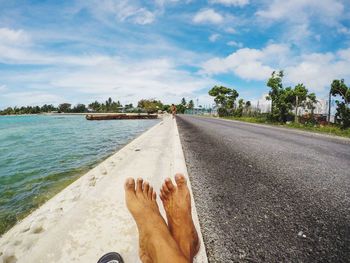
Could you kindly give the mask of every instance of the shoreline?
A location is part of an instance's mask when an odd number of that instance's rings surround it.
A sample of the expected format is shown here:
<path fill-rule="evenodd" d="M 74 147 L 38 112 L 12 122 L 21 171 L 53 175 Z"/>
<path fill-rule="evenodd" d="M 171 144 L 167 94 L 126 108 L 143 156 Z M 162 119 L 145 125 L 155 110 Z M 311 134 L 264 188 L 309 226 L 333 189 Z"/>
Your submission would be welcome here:
<path fill-rule="evenodd" d="M 76 113 L 50 113 L 42 112 L 44 113 L 30 114 L 12 114 L 0 115 L 0 117 L 5 116 L 72 116 L 89 115 L 93 114 L 94 115 L 112 115 L 117 114 L 136 115 L 148 115 L 148 113 L 131 113 L 113 112 L 108 112 L 104 113 L 100 112 L 96 112 Z M 163 114 L 158 114 L 159 117 L 157 118 L 161 118 Z"/>
<path fill-rule="evenodd" d="M 110 129 L 109 136 L 100 135 L 96 133 L 92 140 L 87 141 L 86 138 L 71 149 L 69 153 L 71 157 L 76 157 L 77 151 L 74 152 L 74 148 L 79 149 L 80 145 L 85 142 L 89 144 L 88 150 L 85 146 L 78 152 L 80 157 L 76 160 L 69 158 L 65 159 L 62 155 L 49 151 L 58 156 L 52 162 L 46 164 L 47 160 L 35 157 L 26 158 L 24 164 L 31 163 L 31 167 L 36 167 L 35 173 L 31 173 L 24 179 L 16 179 L 17 174 L 16 169 L 26 174 L 28 171 L 17 164 L 6 165 L 6 157 L 6 153 L 16 148 L 7 149 L 2 162 L 5 166 L 1 174 L 6 177 L 2 177 L 0 190 L 3 190 L 0 195 L 2 203 L 2 209 L 0 215 L 0 238 L 14 226 L 72 183 L 107 159 L 132 141 L 161 121 L 159 119 L 151 122 L 143 122 L 139 125 L 130 123 L 125 125 L 132 127 L 131 129 L 124 130 L 125 135 L 117 135 L 114 141 L 112 133 L 118 134 L 115 129 Z M 46 117 L 20 117 L 20 119 L 27 120 L 27 118 L 42 119 L 46 122 Z M 44 144 L 39 148 L 35 146 L 39 153 L 46 150 Z M 49 133 L 48 140 L 57 140 L 55 136 Z M 22 127 L 15 116 L 13 119 L 18 127 Z M 110 123 L 113 128 L 124 124 Z M 81 117 L 72 117 L 74 125 L 77 123 L 76 118 L 81 119 Z M 68 138 L 59 134 L 59 137 L 66 141 Z M 17 195 L 22 197 L 21 201 L 17 200 Z M 58 117 L 48 117 L 52 121 Z M 111 142 L 106 146 L 105 139 Z M 64 116 L 63 122 L 68 122 Z M 4 139 L 3 143 L 7 143 L 7 139 Z M 95 150 L 90 150 L 92 145 Z M 82 119 L 82 123 L 88 122 Z M 66 135 L 73 138 L 74 135 Z M 34 156 L 37 155 L 34 150 Z M 89 132 L 93 132 L 90 128 Z"/>
<path fill-rule="evenodd" d="M 160 122 L 137 137 L 122 148 L 65 188 L 17 224 L 2 236 L 0 240 L 0 258 L 5 262 L 95 262 L 104 254 L 111 251 L 117 251 L 123 255 L 125 262 L 139 262 L 138 255 L 138 241 L 137 228 L 125 206 L 123 186 L 125 178 L 141 176 L 153 185 L 155 189 L 159 189 L 165 177 L 173 177 L 175 172 L 183 172 L 187 177 L 187 171 L 175 120 L 167 117 Z M 207 262 L 204 244 L 201 238 L 201 250 L 196 262 Z M 193 204 L 193 215 L 199 234 L 200 230 L 194 203 Z"/>

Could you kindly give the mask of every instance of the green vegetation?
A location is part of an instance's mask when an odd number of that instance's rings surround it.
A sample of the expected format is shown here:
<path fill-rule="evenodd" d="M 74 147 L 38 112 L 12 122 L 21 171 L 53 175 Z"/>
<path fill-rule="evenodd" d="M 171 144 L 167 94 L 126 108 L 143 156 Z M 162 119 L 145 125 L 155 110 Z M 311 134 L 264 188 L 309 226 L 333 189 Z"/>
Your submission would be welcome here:
<path fill-rule="evenodd" d="M 138 108 L 145 110 L 148 113 L 154 113 L 159 111 L 157 110 L 163 110 L 163 105 L 161 101 L 153 99 L 143 99 L 138 102 Z"/>
<path fill-rule="evenodd" d="M 335 116 L 336 120 L 336 124 L 337 122 L 339 124 L 341 128 L 345 129 L 350 127 L 350 87 L 347 87 L 343 79 L 341 80 L 334 80 L 331 86 L 330 94 L 333 96 L 339 96 L 341 97 L 343 101 L 336 101 L 337 107 L 337 112 Z"/>
<path fill-rule="evenodd" d="M 161 101 L 158 101 L 154 99 L 143 99 L 138 102 L 138 106 L 134 108 L 133 104 L 127 104 L 123 106 L 119 101 L 114 101 L 110 96 L 105 102 L 101 102 L 95 101 L 87 105 L 83 104 L 78 104 L 72 107 L 72 104 L 68 103 L 63 103 L 58 105 L 57 107 L 51 104 L 49 105 L 46 104 L 40 107 L 40 106 L 14 107 L 15 108 L 9 107 L 1 111 L 0 110 L 0 115 L 12 115 L 29 114 L 52 113 L 85 113 L 89 112 L 100 113 L 116 113 L 120 112 L 137 113 L 153 113 L 159 110 L 166 111 L 169 107 L 169 105 L 163 105 Z"/>
<path fill-rule="evenodd" d="M 271 112 L 269 117 L 272 121 L 284 123 L 288 121 L 296 120 L 294 121 L 298 123 L 298 118 L 295 118 L 299 106 L 300 107 L 306 108 L 311 107 L 310 109 L 313 115 L 314 106 L 313 106 L 316 101 L 316 97 L 314 93 L 309 93 L 306 87 L 302 84 L 298 84 L 293 88 L 289 87 L 285 88 L 283 87 L 282 80 L 284 75 L 283 71 L 277 72 L 279 73 L 273 72 L 266 85 L 270 88 L 269 94 L 266 98 L 267 100 L 271 100 Z M 295 111 L 295 114 L 291 112 L 294 107 Z"/>
<path fill-rule="evenodd" d="M 270 89 L 266 98 L 271 101 L 271 109 L 269 113 L 262 113 L 257 109 L 252 109 L 250 100 L 245 102 L 241 97 L 236 104 L 236 101 L 239 96 L 237 90 L 221 86 L 215 86 L 208 91 L 209 95 L 214 97 L 219 117 L 255 123 L 264 123 L 305 130 L 342 136 L 350 137 L 350 88 L 344 82 L 344 80 L 334 80 L 331 86 L 330 96 L 336 96 L 342 100 L 336 100 L 337 108 L 334 125 L 326 121 L 326 116 L 315 115 L 314 112 L 317 101 L 316 95 L 309 92 L 305 85 L 301 83 L 293 87 L 284 87 L 283 83 L 284 71 L 273 72 L 271 76 L 267 81 L 267 85 Z M 301 107 L 306 113 L 302 116 L 298 116 L 298 111 Z"/>
<path fill-rule="evenodd" d="M 87 105 L 83 104 L 78 104 L 74 106 L 69 103 L 63 103 L 58 105 L 57 107 L 51 104 L 49 105 L 46 104 L 42 106 L 13 107 L 9 107 L 3 110 L 0 110 L 0 115 L 12 115 L 29 114 L 52 113 L 116 113 L 120 112 L 133 113 L 149 113 L 147 114 L 155 113 L 159 111 L 166 112 L 170 112 L 170 105 L 164 104 L 159 100 L 153 99 L 143 99 L 139 100 L 135 108 L 132 103 L 128 104 L 122 105 L 119 100 L 115 101 L 110 97 L 104 102 L 95 101 Z M 192 99 L 187 103 L 185 98 L 182 98 L 181 102 L 176 105 L 178 113 L 183 114 L 186 109 L 194 109 L 194 103 Z"/>
<path fill-rule="evenodd" d="M 298 129 L 302 130 L 315 132 L 320 133 L 339 136 L 346 137 L 350 138 L 350 129 L 343 129 L 337 125 L 333 124 L 331 124 L 323 126 L 324 125 L 305 124 L 292 122 L 288 123 L 283 123 L 273 122 L 269 119 L 267 114 L 260 114 L 259 116 L 253 117 L 240 117 L 230 116 L 222 117 L 229 120 L 235 120 L 252 123 L 265 124 L 277 126 L 282 127 Z"/>
<path fill-rule="evenodd" d="M 235 89 L 231 89 L 223 86 L 215 86 L 209 91 L 209 95 L 214 97 L 214 100 L 218 108 L 218 113 L 220 117 L 226 116 L 235 115 L 235 101 L 239 95 L 238 93 Z"/>

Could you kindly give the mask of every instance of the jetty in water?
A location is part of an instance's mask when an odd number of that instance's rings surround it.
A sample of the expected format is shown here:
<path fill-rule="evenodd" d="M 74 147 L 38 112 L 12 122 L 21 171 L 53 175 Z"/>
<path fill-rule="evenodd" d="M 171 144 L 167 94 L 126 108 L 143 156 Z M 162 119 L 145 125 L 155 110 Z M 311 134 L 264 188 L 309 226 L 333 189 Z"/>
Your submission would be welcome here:
<path fill-rule="evenodd" d="M 87 114 L 86 117 L 87 120 L 125 120 L 144 119 L 157 119 L 159 115 L 155 114 Z"/>

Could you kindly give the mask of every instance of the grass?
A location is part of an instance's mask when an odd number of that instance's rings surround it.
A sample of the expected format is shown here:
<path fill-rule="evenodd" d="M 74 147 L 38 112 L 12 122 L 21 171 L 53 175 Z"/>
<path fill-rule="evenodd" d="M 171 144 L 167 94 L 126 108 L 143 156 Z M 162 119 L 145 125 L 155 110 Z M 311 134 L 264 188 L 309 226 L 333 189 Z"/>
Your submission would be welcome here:
<path fill-rule="evenodd" d="M 228 117 L 222 117 L 225 119 L 232 120 L 236 120 L 245 122 L 254 123 L 267 124 L 277 126 L 289 128 L 296 129 L 313 132 L 331 135 L 333 135 L 350 138 L 350 128 L 346 129 L 340 129 L 338 126 L 334 125 L 328 125 L 324 126 L 316 125 L 309 125 L 297 123 L 293 123 L 284 124 L 272 122 L 267 120 L 265 116 L 257 117 L 235 117 L 232 116 Z"/>

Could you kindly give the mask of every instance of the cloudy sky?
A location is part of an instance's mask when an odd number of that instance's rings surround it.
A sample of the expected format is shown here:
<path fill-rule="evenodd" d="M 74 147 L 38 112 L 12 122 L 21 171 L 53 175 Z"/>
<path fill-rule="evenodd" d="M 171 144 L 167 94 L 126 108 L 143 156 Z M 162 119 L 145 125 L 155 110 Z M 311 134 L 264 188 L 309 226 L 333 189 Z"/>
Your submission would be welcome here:
<path fill-rule="evenodd" d="M 205 106 L 213 101 L 206 95 L 211 86 L 218 84 L 237 89 L 244 99 L 257 100 L 267 93 L 266 81 L 273 70 L 284 69 L 286 74 L 285 82 L 288 86 L 302 82 L 320 97 L 326 97 L 331 81 L 336 78 L 344 78 L 350 85 L 350 0 L 146 0 L 119 0 L 19 1 L 0 0 L 0 107 L 68 102 L 74 103 L 87 103 L 94 100 L 106 100 L 109 96 L 124 103 L 134 103 L 141 98 L 156 98 L 168 103 L 177 102 L 183 97 L 196 100 Z"/>

